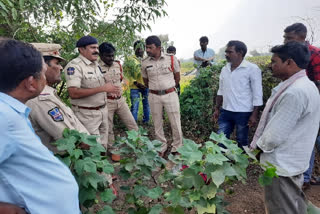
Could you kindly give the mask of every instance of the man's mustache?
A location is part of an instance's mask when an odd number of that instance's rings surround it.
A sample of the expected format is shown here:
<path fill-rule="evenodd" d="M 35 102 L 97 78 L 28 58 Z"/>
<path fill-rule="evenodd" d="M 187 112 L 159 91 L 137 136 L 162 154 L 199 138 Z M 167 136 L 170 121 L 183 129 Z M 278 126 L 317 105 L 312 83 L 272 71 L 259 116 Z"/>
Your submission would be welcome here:
<path fill-rule="evenodd" d="M 91 55 L 99 55 L 99 52 L 95 52 Z"/>

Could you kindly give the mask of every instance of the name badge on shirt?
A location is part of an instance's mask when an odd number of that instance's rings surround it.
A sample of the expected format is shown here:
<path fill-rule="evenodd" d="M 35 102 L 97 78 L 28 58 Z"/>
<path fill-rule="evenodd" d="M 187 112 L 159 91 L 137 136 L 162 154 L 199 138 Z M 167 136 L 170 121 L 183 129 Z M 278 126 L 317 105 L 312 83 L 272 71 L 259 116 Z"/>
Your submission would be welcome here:
<path fill-rule="evenodd" d="M 52 118 L 55 122 L 65 121 L 64 120 L 64 118 L 58 107 L 56 107 L 48 111 L 48 113 Z"/>

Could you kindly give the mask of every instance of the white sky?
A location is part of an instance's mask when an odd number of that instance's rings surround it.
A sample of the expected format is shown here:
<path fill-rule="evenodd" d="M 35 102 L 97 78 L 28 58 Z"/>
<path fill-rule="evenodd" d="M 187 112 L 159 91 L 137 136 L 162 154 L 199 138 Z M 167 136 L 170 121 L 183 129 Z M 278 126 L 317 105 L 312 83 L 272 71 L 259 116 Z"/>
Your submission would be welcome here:
<path fill-rule="evenodd" d="M 174 45 L 177 49 L 177 58 L 191 58 L 195 50 L 200 48 L 198 39 L 202 36 L 208 36 L 209 40 L 208 48 L 212 48 L 217 52 L 230 40 L 240 40 L 246 43 L 249 50 L 256 49 L 261 52 L 267 52 L 270 47 L 279 44 L 283 43 L 283 31 L 285 27 L 295 22 L 304 22 L 310 30 L 307 23 L 300 18 L 311 19 L 310 23 L 313 27 L 315 31 L 315 37 L 314 44 L 320 45 L 320 0 L 223 0 L 166 0 L 168 6 L 164 9 L 169 13 L 167 17 L 155 20 L 157 21 L 151 24 L 152 30 L 144 32 L 140 35 L 145 38 L 150 35 L 169 34 L 169 40 L 174 42 Z"/>

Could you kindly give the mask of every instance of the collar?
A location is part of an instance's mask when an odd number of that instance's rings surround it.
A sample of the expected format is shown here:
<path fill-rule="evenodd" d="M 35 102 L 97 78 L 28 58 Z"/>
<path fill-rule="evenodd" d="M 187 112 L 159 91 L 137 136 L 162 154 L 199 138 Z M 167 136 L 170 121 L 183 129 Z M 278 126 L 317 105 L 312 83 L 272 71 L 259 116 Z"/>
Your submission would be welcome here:
<path fill-rule="evenodd" d="M 55 95 L 56 91 L 57 90 L 47 85 L 45 87 L 38 97 L 38 98 L 40 101 L 49 99 L 52 99 L 52 97 L 50 98 L 50 96 Z"/>
<path fill-rule="evenodd" d="M 7 104 L 16 111 L 20 113 L 22 113 L 26 115 L 27 117 L 31 110 L 31 109 L 24 104 L 22 103 L 18 100 L 4 93 L 0 92 L 0 100 Z"/>
<path fill-rule="evenodd" d="M 79 58 L 87 65 L 95 64 L 96 66 L 98 64 L 97 61 L 91 62 L 93 61 L 88 60 L 87 58 L 80 54 L 79 53 Z"/>
<path fill-rule="evenodd" d="M 162 53 L 161 51 L 160 56 L 158 60 L 160 60 L 164 58 L 165 58 L 165 56 L 163 52 Z M 154 57 L 150 57 L 150 59 L 155 60 L 155 58 Z"/>
<path fill-rule="evenodd" d="M 249 63 L 249 62 L 243 59 L 243 61 L 241 63 L 235 70 L 239 68 L 244 68 L 248 67 Z M 231 70 L 231 64 L 229 61 L 227 64 L 229 70 Z"/>
<path fill-rule="evenodd" d="M 281 86 L 282 85 L 286 83 L 288 81 L 293 78 L 295 78 L 295 76 L 297 76 L 301 74 L 306 74 L 306 73 L 305 69 L 302 70 L 296 73 L 286 80 L 285 81 L 281 81 L 277 86 L 272 89 L 272 94 L 276 93 L 279 89 Z"/>

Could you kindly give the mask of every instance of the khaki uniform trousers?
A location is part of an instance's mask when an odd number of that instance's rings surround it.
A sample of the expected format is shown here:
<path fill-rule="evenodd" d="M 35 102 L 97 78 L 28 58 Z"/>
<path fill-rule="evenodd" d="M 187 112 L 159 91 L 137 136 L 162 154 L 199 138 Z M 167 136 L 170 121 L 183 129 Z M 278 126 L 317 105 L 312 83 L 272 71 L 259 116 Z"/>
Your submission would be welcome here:
<path fill-rule="evenodd" d="M 76 107 L 73 106 L 72 109 L 77 117 L 83 125 L 84 125 L 91 135 L 99 135 L 98 142 L 100 142 L 107 150 L 108 140 L 108 110 L 106 106 L 103 108 L 98 109 L 100 110 L 94 110 L 84 109 Z"/>
<path fill-rule="evenodd" d="M 180 115 L 180 108 L 178 95 L 176 92 L 172 92 L 164 95 L 157 95 L 150 92 L 148 99 L 155 130 L 156 139 L 162 142 L 162 152 L 165 152 L 167 149 L 167 141 L 164 134 L 163 127 L 163 108 L 164 108 L 168 116 L 170 123 L 172 131 L 172 135 L 173 139 L 171 152 L 176 152 L 177 149 L 182 146 L 182 135 Z"/>
<path fill-rule="evenodd" d="M 113 125 L 114 127 L 113 121 L 114 115 L 117 114 L 120 118 L 123 123 L 124 123 L 128 130 L 134 130 L 138 131 L 138 127 L 130 110 L 123 96 L 119 100 L 113 99 L 115 100 L 109 99 L 107 100 L 108 114 L 108 121 L 109 127 L 108 140 L 109 148 L 111 147 L 115 140 L 115 138 L 113 130 Z"/>
<path fill-rule="evenodd" d="M 273 178 L 272 184 L 264 187 L 265 196 L 265 200 L 266 214 L 307 214 L 307 205 L 305 195 L 301 189 L 303 182 L 303 175 L 301 174 L 296 176 L 290 177 L 284 177 L 280 176 L 277 178 Z"/>

